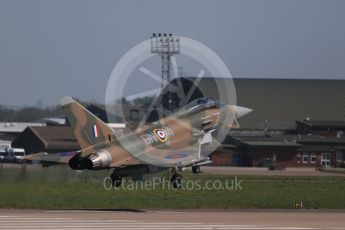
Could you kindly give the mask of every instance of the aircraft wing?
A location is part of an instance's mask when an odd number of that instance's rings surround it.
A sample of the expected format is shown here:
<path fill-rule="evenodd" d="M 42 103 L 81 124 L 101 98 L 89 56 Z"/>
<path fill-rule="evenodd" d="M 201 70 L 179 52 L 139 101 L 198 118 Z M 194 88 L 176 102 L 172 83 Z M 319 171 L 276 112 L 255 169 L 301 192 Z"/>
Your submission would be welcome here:
<path fill-rule="evenodd" d="M 208 164 L 212 162 L 209 157 L 200 155 L 199 156 L 198 149 L 191 145 L 191 147 L 180 149 L 173 150 L 173 149 L 168 150 L 164 150 L 152 148 L 146 150 L 141 152 L 142 153 L 133 154 L 133 156 L 141 161 L 149 164 L 156 165 L 164 167 L 178 167 L 182 168 L 191 166 L 195 165 L 199 165 Z"/>
<path fill-rule="evenodd" d="M 59 153 L 49 154 L 45 152 L 28 155 L 27 155 L 23 158 L 28 161 L 32 161 L 32 162 L 41 164 L 43 165 L 68 164 L 70 159 L 78 152 L 74 151 L 71 151 L 69 152 L 63 152 Z"/>
<path fill-rule="evenodd" d="M 217 141 L 213 139 L 211 135 L 212 131 L 205 134 L 203 138 L 199 139 L 196 143 L 190 145 L 183 148 L 176 146 L 167 146 L 162 143 L 158 145 L 141 145 L 139 141 L 135 140 L 133 136 L 129 136 L 128 138 L 121 139 L 121 144 L 134 158 L 146 163 L 154 165 L 158 165 L 164 167 L 188 167 L 188 166 L 210 163 L 211 163 L 210 159 L 206 156 L 210 154 L 203 155 L 203 153 L 209 153 L 214 151 L 207 151 L 207 148 L 212 149 L 216 149 L 214 147 L 217 143 Z"/>

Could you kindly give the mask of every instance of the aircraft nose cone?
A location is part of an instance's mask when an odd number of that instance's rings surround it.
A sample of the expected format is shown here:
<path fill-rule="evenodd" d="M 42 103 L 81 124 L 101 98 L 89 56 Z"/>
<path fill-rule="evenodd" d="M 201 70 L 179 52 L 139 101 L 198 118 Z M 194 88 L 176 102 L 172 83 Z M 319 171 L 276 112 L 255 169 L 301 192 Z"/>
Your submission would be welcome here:
<path fill-rule="evenodd" d="M 252 109 L 244 107 L 238 106 L 236 106 L 236 118 L 239 118 L 244 116 L 248 114 L 253 111 Z"/>

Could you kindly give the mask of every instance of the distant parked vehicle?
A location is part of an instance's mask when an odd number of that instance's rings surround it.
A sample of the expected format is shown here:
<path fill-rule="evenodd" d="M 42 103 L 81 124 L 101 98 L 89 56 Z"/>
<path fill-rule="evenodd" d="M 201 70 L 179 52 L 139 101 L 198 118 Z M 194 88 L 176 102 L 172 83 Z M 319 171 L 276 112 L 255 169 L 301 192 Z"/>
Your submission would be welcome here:
<path fill-rule="evenodd" d="M 272 166 L 273 165 L 273 161 L 271 157 L 267 157 L 269 158 L 265 158 L 260 161 L 257 166 L 260 167 L 268 167 L 268 168 Z"/>
<path fill-rule="evenodd" d="M 24 159 L 25 152 L 24 149 L 18 148 L 7 147 L 5 148 L 0 149 L 0 162 L 5 163 L 23 163 Z"/>

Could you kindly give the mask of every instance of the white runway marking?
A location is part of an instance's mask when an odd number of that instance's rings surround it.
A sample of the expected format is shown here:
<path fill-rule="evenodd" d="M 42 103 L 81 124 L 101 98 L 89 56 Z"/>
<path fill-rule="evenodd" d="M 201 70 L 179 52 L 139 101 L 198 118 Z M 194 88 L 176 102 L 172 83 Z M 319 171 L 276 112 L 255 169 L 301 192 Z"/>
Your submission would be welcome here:
<path fill-rule="evenodd" d="M 193 223 L 161 222 L 134 220 L 113 220 L 109 219 L 101 220 L 103 219 L 66 218 L 44 217 L 39 217 L 23 215 L 24 216 L 18 215 L 14 216 L 0 216 L 0 229 L 19 230 L 24 230 L 33 229 L 37 230 L 42 229 L 56 230 L 67 229 L 77 230 L 78 229 L 101 229 L 140 230 L 144 230 L 148 229 L 153 230 L 184 230 L 236 230 L 234 229 L 241 230 L 319 230 L 323 229 L 336 230 L 345 229 L 345 228 L 331 228 L 333 227 L 325 228 L 301 227 L 268 226 L 248 225 L 213 224 Z"/>

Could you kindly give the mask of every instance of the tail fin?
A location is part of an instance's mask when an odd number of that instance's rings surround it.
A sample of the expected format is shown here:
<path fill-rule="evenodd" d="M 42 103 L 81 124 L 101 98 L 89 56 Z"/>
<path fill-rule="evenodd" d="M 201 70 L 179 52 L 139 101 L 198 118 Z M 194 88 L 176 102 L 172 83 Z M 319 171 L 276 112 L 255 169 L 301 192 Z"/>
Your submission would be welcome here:
<path fill-rule="evenodd" d="M 113 130 L 105 123 L 97 117 L 91 113 L 80 104 L 71 97 L 65 97 L 61 100 L 60 104 L 73 130 L 75 136 L 81 148 L 83 153 L 84 153 L 83 149 L 86 149 L 91 146 L 97 144 L 101 145 L 105 145 L 109 143 L 113 135 Z"/>

